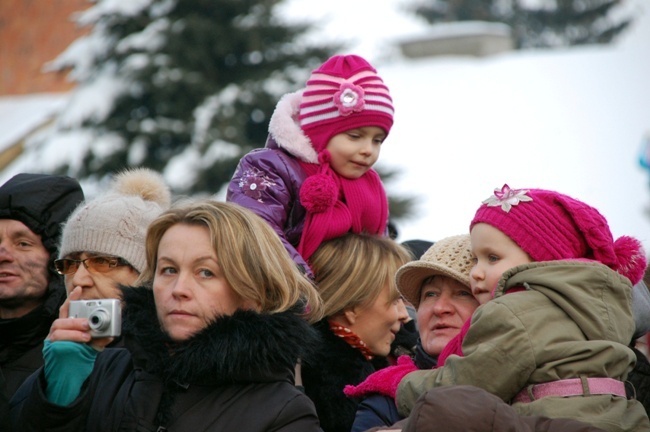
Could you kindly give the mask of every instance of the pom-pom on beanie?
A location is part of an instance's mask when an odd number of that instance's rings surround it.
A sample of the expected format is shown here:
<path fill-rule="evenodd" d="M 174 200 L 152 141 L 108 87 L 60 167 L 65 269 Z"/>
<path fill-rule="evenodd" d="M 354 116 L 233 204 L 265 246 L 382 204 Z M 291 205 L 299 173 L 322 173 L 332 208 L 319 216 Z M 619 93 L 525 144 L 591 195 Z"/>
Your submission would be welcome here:
<path fill-rule="evenodd" d="M 330 58 L 312 73 L 303 92 L 300 106 L 299 121 L 302 130 L 310 140 L 314 149 L 319 154 L 333 136 L 354 128 L 373 126 L 380 127 L 388 134 L 392 126 L 394 111 L 388 88 L 372 66 L 362 57 L 355 55 L 337 55 Z"/>
<path fill-rule="evenodd" d="M 535 261 L 542 261 L 576 259 L 590 259 L 600 262 L 628 278 L 634 284 L 638 283 L 643 276 L 646 266 L 645 254 L 640 242 L 635 238 L 624 236 L 614 240 L 606 219 L 594 208 L 582 202 L 557 192 L 539 189 L 511 189 L 507 184 L 500 189 L 495 189 L 494 195 L 485 200 L 477 211 L 470 225 L 470 230 L 476 223 L 486 223 L 498 229 L 511 239 Z"/>
<path fill-rule="evenodd" d="M 123 171 L 115 177 L 109 190 L 104 194 L 90 201 L 82 203 L 72 214 L 63 227 L 59 256 L 62 258 L 74 252 L 90 252 L 121 257 L 140 273 L 144 270 L 146 262 L 145 251 L 145 243 L 147 228 L 153 220 L 170 207 L 171 201 L 171 194 L 161 175 L 146 168 Z"/>

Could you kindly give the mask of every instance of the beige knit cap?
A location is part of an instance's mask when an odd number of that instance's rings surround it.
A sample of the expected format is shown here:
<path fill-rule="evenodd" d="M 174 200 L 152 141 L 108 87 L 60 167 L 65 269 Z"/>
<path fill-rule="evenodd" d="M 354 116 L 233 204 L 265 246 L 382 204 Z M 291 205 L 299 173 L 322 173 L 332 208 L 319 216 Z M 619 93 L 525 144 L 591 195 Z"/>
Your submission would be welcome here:
<path fill-rule="evenodd" d="M 146 262 L 145 251 L 145 241 L 147 229 L 151 222 L 171 205 L 171 194 L 161 175 L 147 168 L 140 168 L 124 171 L 116 175 L 109 190 L 104 194 L 90 201 L 84 202 L 78 206 L 64 225 L 62 233 L 59 254 L 60 259 L 74 252 L 89 252 L 117 256 L 126 260 L 140 273 L 144 270 Z"/>
<path fill-rule="evenodd" d="M 424 253 L 420 259 L 403 265 L 396 273 L 396 281 L 398 289 L 407 300 L 417 309 L 420 302 L 420 293 L 423 281 L 430 276 L 439 275 L 451 277 L 466 286 L 470 287 L 469 276 L 472 264 L 470 236 L 467 234 L 448 237 L 436 242 Z"/>

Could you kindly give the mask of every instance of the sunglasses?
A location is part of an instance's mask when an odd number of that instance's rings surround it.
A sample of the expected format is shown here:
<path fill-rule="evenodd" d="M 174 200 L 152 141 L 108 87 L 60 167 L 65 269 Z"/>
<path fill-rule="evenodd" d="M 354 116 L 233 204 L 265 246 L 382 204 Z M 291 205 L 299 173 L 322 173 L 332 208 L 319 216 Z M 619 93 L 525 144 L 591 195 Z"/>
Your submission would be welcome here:
<path fill-rule="evenodd" d="M 83 262 L 86 269 L 92 272 L 105 273 L 122 266 L 131 266 L 128 262 L 122 258 L 110 256 L 94 256 L 82 260 L 68 259 L 67 258 L 55 260 L 54 265 L 57 272 L 62 275 L 67 275 L 75 273 Z"/>

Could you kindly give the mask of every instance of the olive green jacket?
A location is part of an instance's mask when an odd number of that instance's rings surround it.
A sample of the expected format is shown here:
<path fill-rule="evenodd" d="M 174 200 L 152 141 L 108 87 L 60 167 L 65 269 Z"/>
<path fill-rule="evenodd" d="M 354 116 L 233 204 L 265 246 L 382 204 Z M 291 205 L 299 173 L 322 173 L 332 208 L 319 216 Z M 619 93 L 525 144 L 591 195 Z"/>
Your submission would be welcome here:
<path fill-rule="evenodd" d="M 529 385 L 580 377 L 609 377 L 624 381 L 635 363 L 635 354 L 627 347 L 635 328 L 631 310 L 631 282 L 600 263 L 580 261 L 554 261 L 525 264 L 505 272 L 497 287 L 494 299 L 476 310 L 462 346 L 464 357 L 450 356 L 440 369 L 411 372 L 400 383 L 397 394 L 398 409 L 402 415 L 408 415 L 418 398 L 430 388 L 447 385 L 466 384 L 482 388 L 508 402 Z M 637 401 L 610 395 L 547 397 L 528 403 L 516 403 L 512 405 L 521 415 L 539 415 L 554 418 L 573 418 L 610 431 L 625 431 L 650 430 L 650 423 L 642 405 Z M 504 295 L 509 289 L 522 286 L 527 290 Z"/>

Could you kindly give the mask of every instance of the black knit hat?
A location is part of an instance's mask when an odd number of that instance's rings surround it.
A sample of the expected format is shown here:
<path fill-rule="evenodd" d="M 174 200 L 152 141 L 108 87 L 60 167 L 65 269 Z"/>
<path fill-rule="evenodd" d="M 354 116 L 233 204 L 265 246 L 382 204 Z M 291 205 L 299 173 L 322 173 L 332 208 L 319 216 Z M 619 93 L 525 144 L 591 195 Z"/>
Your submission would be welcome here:
<path fill-rule="evenodd" d="M 26 225 L 30 230 L 39 235 L 44 246 L 48 251 L 52 259 L 56 258 L 56 252 L 63 222 L 65 222 L 69 215 L 84 198 L 83 192 L 77 180 L 66 176 L 21 173 L 13 177 L 0 187 L 0 219 L 11 219 L 19 221 Z"/>
<path fill-rule="evenodd" d="M 420 259 L 425 252 L 434 244 L 432 241 L 417 239 L 408 240 L 401 243 L 402 246 L 409 250 L 412 255 L 414 260 Z"/>

